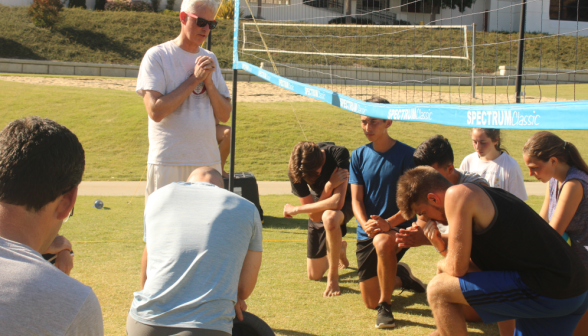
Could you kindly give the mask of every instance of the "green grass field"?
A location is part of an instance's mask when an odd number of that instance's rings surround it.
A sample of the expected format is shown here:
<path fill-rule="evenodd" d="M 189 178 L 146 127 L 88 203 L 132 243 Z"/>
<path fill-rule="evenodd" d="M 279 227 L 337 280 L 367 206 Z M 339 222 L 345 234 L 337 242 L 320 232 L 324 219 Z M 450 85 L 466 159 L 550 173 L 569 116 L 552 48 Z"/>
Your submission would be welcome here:
<path fill-rule="evenodd" d="M 37 115 L 53 119 L 65 125 L 78 135 L 86 151 L 86 169 L 84 180 L 91 181 L 112 180 L 135 181 L 140 179 L 145 167 L 148 147 L 147 128 L 147 118 L 141 98 L 134 92 L 100 89 L 34 85 L 0 81 L 0 100 L 3 104 L 0 119 L 2 127 L 12 120 L 31 115 Z M 291 150 L 296 143 L 305 139 L 298 125 L 293 109 L 298 116 L 309 141 L 333 141 L 353 151 L 367 142 L 362 132 L 358 115 L 318 102 L 293 103 L 239 103 L 236 146 L 236 171 L 253 172 L 259 181 L 287 181 L 287 165 Z M 395 122 L 389 132 L 395 138 L 411 146 L 415 147 L 432 135 L 441 134 L 449 138 L 455 153 L 455 163 L 458 167 L 463 158 L 473 150 L 469 136 L 469 129 L 425 123 Z M 529 130 L 504 130 L 503 144 L 524 169 L 521 150 L 524 143 L 535 131 Z M 588 145 L 585 131 L 557 130 L 556 134 L 576 145 L 584 156 L 588 159 Z M 534 181 L 528 174 L 527 170 L 523 169 L 525 181 Z M 548 86 L 541 86 L 547 91 Z"/>
<path fill-rule="evenodd" d="M 426 335 L 436 327 L 424 294 L 405 292 L 395 298 L 392 305 L 397 325 L 397 329 L 386 331 L 374 329 L 376 312 L 365 308 L 362 302 L 357 277 L 357 264 L 355 256 L 355 220 L 348 222 L 348 233 L 345 238 L 349 243 L 347 254 L 351 263 L 349 268 L 341 272 L 342 297 L 325 298 L 321 296 L 325 286 L 325 278 L 317 283 L 306 279 L 306 218 L 301 215 L 294 219 L 281 218 L 283 204 L 298 201 L 294 196 L 261 196 L 261 204 L 265 212 L 264 235 L 264 255 L 257 287 L 247 303 L 250 311 L 263 319 L 280 335 L 288 336 L 337 335 Z M 144 245 L 142 241 L 143 230 L 142 217 L 144 206 L 143 198 L 137 198 L 129 205 L 130 197 L 102 197 L 106 210 L 98 210 L 92 207 L 95 197 L 78 197 L 74 216 L 62 228 L 61 232 L 74 242 L 75 266 L 71 275 L 94 289 L 101 303 L 106 335 L 124 335 L 127 313 L 133 298 L 133 292 L 139 290 L 140 259 Z M 427 284 L 435 274 L 436 262 L 441 258 L 430 245 L 410 250 L 402 260 L 412 267 L 414 273 Z M 473 335 L 499 336 L 497 326 L 478 323 L 469 323 L 469 332 Z M 542 197 L 532 196 L 528 203 L 536 210 L 540 208 Z"/>

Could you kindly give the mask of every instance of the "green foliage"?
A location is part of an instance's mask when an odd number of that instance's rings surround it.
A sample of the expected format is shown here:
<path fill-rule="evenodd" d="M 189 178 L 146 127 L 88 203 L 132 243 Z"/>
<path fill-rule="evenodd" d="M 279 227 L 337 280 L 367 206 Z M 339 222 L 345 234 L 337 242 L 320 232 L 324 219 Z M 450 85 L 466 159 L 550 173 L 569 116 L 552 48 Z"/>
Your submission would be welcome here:
<path fill-rule="evenodd" d="M 60 0 L 34 0 L 33 4 L 28 8 L 28 14 L 35 26 L 43 28 L 47 28 L 51 29 L 58 23 L 59 19 L 59 13 L 62 11 L 63 5 Z"/>
<path fill-rule="evenodd" d="M 95 10 L 104 10 L 105 8 L 106 0 L 96 0 L 95 6 Z"/>
<path fill-rule="evenodd" d="M 371 20 L 372 19 L 362 17 L 358 19 L 354 17 L 351 17 L 351 22 L 352 24 L 371 25 L 375 23 Z M 338 17 L 328 21 L 328 24 L 346 24 L 346 17 Z"/>
<path fill-rule="evenodd" d="M 110 11 L 123 11 L 146 12 L 152 12 L 154 7 L 149 3 L 145 1 L 120 0 L 107 0 L 104 9 Z"/>
<path fill-rule="evenodd" d="M 223 19 L 230 20 L 234 19 L 235 13 L 235 1 L 233 0 L 224 0 L 220 6 L 217 13 L 217 19 Z M 241 12 L 239 13 L 240 17 L 241 17 L 243 13 Z"/>
<path fill-rule="evenodd" d="M 70 0 L 68 4 L 68 8 L 81 8 L 86 9 L 86 5 L 85 0 Z"/>
<path fill-rule="evenodd" d="M 151 5 L 154 12 L 158 12 L 159 10 L 159 8 L 161 0 L 151 0 Z"/>
<path fill-rule="evenodd" d="M 177 11 L 172 10 L 168 9 L 166 9 L 158 13 L 166 16 L 179 17 L 179 12 Z"/>
<path fill-rule="evenodd" d="M 166 6 L 166 10 L 172 11 L 174 10 L 175 0 L 167 0 Z"/>
<path fill-rule="evenodd" d="M 9 7 L 0 5 L 0 58 L 16 58 L 78 62 L 139 65 L 145 52 L 151 47 L 176 38 L 181 30 L 180 22 L 177 16 L 168 16 L 157 13 L 118 11 L 94 11 L 64 8 L 60 15 L 61 19 L 58 25 L 52 31 L 37 28 L 30 23 L 26 7 Z M 233 20 L 218 20 L 219 23 L 213 32 L 213 50 L 223 68 L 231 67 L 232 62 L 232 42 Z"/>

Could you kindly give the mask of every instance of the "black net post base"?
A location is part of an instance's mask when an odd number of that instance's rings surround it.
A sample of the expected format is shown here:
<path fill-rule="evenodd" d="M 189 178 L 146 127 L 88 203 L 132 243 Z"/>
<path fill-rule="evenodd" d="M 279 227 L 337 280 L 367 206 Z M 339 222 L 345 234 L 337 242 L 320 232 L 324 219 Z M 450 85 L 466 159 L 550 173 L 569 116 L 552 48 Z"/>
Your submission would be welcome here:
<path fill-rule="evenodd" d="M 264 221 L 263 210 L 260 205 L 259 199 L 259 195 L 258 186 L 254 174 L 250 172 L 242 172 L 234 174 L 234 192 L 239 195 L 253 203 L 257 208 L 259 212 L 260 217 L 262 224 Z M 229 183 L 228 178 L 223 178 L 225 187 L 228 191 L 228 185 Z"/>

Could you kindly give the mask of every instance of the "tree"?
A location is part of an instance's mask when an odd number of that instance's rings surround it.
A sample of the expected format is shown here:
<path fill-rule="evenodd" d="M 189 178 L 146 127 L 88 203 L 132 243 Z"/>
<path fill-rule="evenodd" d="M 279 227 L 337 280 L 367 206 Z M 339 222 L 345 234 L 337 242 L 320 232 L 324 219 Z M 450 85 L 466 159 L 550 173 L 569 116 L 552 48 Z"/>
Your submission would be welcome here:
<path fill-rule="evenodd" d="M 262 4 L 262 0 L 258 0 L 257 3 L 258 3 L 257 6 L 257 14 L 256 18 L 259 19 L 261 18 Z"/>
<path fill-rule="evenodd" d="M 63 5 L 59 0 L 34 0 L 33 4 L 28 8 L 28 14 L 31 18 L 34 24 L 39 27 L 52 29 L 56 25 L 59 20 L 59 12 L 62 11 Z"/>
<path fill-rule="evenodd" d="M 445 9 L 447 8 L 454 9 L 458 8 L 462 14 L 466 8 L 471 8 L 473 4 L 477 0 L 423 0 L 423 5 L 427 7 L 431 8 L 431 24 L 435 24 L 436 17 L 436 13 L 441 9 Z"/>

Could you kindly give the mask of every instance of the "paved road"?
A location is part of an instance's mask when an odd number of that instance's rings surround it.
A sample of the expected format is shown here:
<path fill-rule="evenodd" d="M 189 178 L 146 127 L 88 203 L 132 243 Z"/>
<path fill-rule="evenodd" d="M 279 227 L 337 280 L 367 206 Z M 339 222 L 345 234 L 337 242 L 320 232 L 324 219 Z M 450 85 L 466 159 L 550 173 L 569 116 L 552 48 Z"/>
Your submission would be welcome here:
<path fill-rule="evenodd" d="M 79 195 L 98 196 L 133 196 L 134 194 L 137 196 L 143 196 L 145 191 L 146 183 L 144 182 L 136 182 L 86 181 L 81 183 L 79 190 Z M 259 195 L 269 195 L 276 194 L 280 195 L 285 194 L 290 194 L 291 190 L 289 182 L 280 182 L 258 181 Z M 545 192 L 545 185 L 540 182 L 525 182 L 525 186 L 528 194 L 542 196 Z"/>

